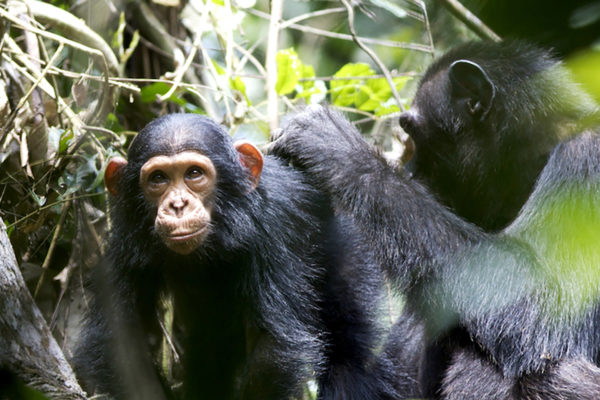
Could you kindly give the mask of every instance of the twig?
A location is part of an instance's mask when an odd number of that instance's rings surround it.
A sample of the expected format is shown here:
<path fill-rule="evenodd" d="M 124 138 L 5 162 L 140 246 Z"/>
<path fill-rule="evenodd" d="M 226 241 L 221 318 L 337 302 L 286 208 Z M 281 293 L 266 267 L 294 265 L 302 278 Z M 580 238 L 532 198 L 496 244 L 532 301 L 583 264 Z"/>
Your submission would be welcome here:
<path fill-rule="evenodd" d="M 464 24 L 481 38 L 498 42 L 502 40 L 499 36 L 483 23 L 478 17 L 473 14 L 457 0 L 439 0 L 441 4 L 445 7 L 458 19 L 464 23 Z"/>
<path fill-rule="evenodd" d="M 87 26 L 84 21 L 76 17 L 72 14 L 66 11 L 45 2 L 34 0 L 23 0 L 35 19 L 45 24 L 49 24 L 57 29 L 67 37 L 76 38 L 80 41 L 71 40 L 65 44 L 85 52 L 96 54 L 100 53 L 105 61 L 111 74 L 118 75 L 119 69 L 119 64 L 117 58 L 112 49 L 104 40 L 101 36 Z M 71 43 L 76 43 L 82 47 L 78 47 Z M 32 30 L 36 34 L 40 35 L 40 33 Z M 87 49 L 94 49 L 93 53 Z M 52 40 L 62 41 L 55 38 Z M 49 39 L 53 36 L 47 36 Z"/>
<path fill-rule="evenodd" d="M 234 44 L 237 50 L 241 52 L 244 56 L 240 61 L 239 69 L 243 68 L 247 59 L 254 65 L 258 72 L 264 75 L 263 80 L 267 75 L 265 69 L 252 54 L 255 49 L 264 41 L 264 37 L 260 37 L 248 50 L 237 44 Z M 280 23 L 280 30 L 288 27 L 292 24 L 311 18 L 345 11 L 345 8 L 329 8 L 331 9 L 320 10 L 300 15 Z M 252 9 L 248 9 L 247 12 L 254 15 L 264 18 L 269 19 L 271 15 Z"/>
<path fill-rule="evenodd" d="M 121 139 L 116 133 L 109 129 L 101 127 L 85 125 L 81 127 L 81 129 L 86 130 L 108 134 L 110 136 L 117 142 L 121 142 Z"/>
<path fill-rule="evenodd" d="M 158 100 L 162 102 L 171 97 L 179 86 L 184 76 L 190 67 L 193 60 L 196 55 L 198 47 L 201 43 L 201 34 L 198 34 L 195 38 L 191 48 L 190 52 L 183 65 L 180 65 L 174 78 L 172 79 L 173 83 L 170 89 L 162 96 L 158 96 Z"/>
<path fill-rule="evenodd" d="M 375 52 L 365 45 L 356 33 L 354 22 L 354 10 L 352 5 L 346 0 L 341 0 L 347 10 L 349 27 L 353 38 L 356 43 L 378 66 L 384 75 L 400 110 L 404 111 L 399 94 L 393 81 L 393 79 L 389 71 L 382 61 L 378 57 Z"/>
<path fill-rule="evenodd" d="M 42 268 L 42 271 L 33 294 L 34 299 L 36 299 L 45 277 L 48 268 L 53 255 L 56 244 L 64 222 L 67 214 L 68 209 L 70 205 L 70 198 L 62 204 L 61 213 L 58 223 L 55 228 L 53 236 L 47 253 L 41 268 Z"/>
<path fill-rule="evenodd" d="M 281 23 L 280 29 L 285 29 L 295 24 L 304 20 L 316 17 L 323 16 L 335 13 L 340 13 L 345 11 L 345 9 L 340 7 L 338 8 L 330 8 L 322 10 L 318 10 L 313 12 L 303 14 L 290 19 Z"/>
<path fill-rule="evenodd" d="M 78 79 L 82 78 L 87 80 L 98 81 L 103 81 L 105 77 L 100 77 L 96 75 L 91 75 L 87 73 L 81 72 L 75 72 L 63 69 L 55 66 L 51 66 L 50 70 L 48 71 L 48 75 L 57 75 L 62 76 L 67 78 Z M 120 78 L 111 77 L 109 80 L 109 85 L 117 87 L 121 89 L 131 91 L 137 93 L 141 91 L 139 87 L 131 84 L 126 83 L 127 78 Z"/>
<path fill-rule="evenodd" d="M 233 67 L 233 45 L 234 41 L 233 34 L 233 24 L 224 24 L 227 28 L 225 38 L 226 43 L 225 54 L 225 72 L 227 80 L 229 80 L 231 76 Z M 230 0 L 224 0 L 224 7 L 226 11 L 226 17 L 229 21 L 233 20 L 233 16 L 231 8 Z"/>
<path fill-rule="evenodd" d="M 279 31 L 279 27 L 282 16 L 283 0 L 272 0 L 271 5 L 271 11 L 268 36 L 266 59 L 265 65 L 267 74 L 266 78 L 267 92 L 267 115 L 271 131 L 275 131 L 278 127 L 278 101 L 276 89 L 277 75 L 276 55 L 278 47 Z"/>
<path fill-rule="evenodd" d="M 87 198 L 101 195 L 104 193 L 90 193 L 84 194 L 74 196 L 69 200 L 60 200 L 50 203 L 38 208 L 24 216 L 13 222 L 5 226 L 8 230 L 28 219 L 45 210 L 67 201 L 78 199 Z"/>
<path fill-rule="evenodd" d="M 333 81 L 356 80 L 369 80 L 380 79 L 386 76 L 382 74 L 374 74 L 376 75 L 360 76 L 338 76 L 340 77 L 332 76 L 317 77 L 301 78 L 298 79 L 299 82 L 310 81 Z M 395 77 L 412 77 L 419 76 L 422 74 L 417 72 L 412 71 L 410 72 L 406 72 L 394 73 L 390 72 L 390 76 Z"/>
<path fill-rule="evenodd" d="M 100 99 L 99 99 L 95 108 L 84 114 L 83 119 L 90 124 L 95 124 L 103 120 L 108 113 L 114 106 L 117 94 L 116 90 L 108 85 L 108 76 L 119 74 L 119 63 L 114 53 L 109 45 L 105 42 L 103 38 L 87 26 L 84 21 L 74 16 L 68 12 L 45 2 L 34 0 L 23 0 L 34 18 L 46 24 L 50 24 L 60 31 L 66 37 L 75 38 L 88 48 L 96 50 L 96 52 L 91 53 L 97 60 L 104 70 L 104 81 Z M 86 51 L 83 48 L 78 50 Z M 63 44 L 70 45 L 68 42 Z"/>
<path fill-rule="evenodd" d="M 262 40 L 259 40 L 252 46 L 248 49 L 246 49 L 242 46 L 241 46 L 236 43 L 234 45 L 239 52 L 243 54 L 243 56 L 240 60 L 238 64 L 237 70 L 243 70 L 247 59 L 255 67 L 258 73 L 262 75 L 259 79 L 266 79 L 266 75 L 267 75 L 266 71 L 260 62 L 254 57 L 252 53 L 254 50 Z M 242 76 L 241 74 L 233 73 L 232 72 L 232 76 Z"/>
<path fill-rule="evenodd" d="M 429 53 L 431 52 L 430 46 L 419 45 L 421 44 L 399 42 L 395 41 L 374 39 L 370 38 L 360 37 L 360 40 L 365 43 L 393 48 L 399 48 Z M 352 35 L 331 32 L 325 30 L 297 24 L 286 25 L 285 27 L 321 36 L 350 41 L 354 41 Z M 269 18 L 268 14 L 255 10 L 248 9 L 247 12 L 262 18 Z M 285 22 L 281 23 L 285 25 Z"/>
<path fill-rule="evenodd" d="M 40 73 L 38 69 L 29 61 L 29 57 L 22 51 L 13 39 L 5 35 L 4 39 L 6 44 L 16 55 L 14 58 L 20 61 L 25 66 L 23 67 L 17 64 L 14 59 L 10 57 L 4 51 L 2 54 L 3 59 L 12 65 L 20 74 L 31 82 L 35 82 Z M 59 108 L 59 112 L 64 112 L 74 128 L 77 128 L 83 124 L 81 120 L 73 110 L 66 104 L 62 98 L 58 96 L 54 89 L 47 80 L 43 79 L 39 84 L 39 87 L 52 99 L 56 100 Z M 3 135 L 0 142 L 3 142 L 8 131 L 6 124 L 3 128 Z"/>
<path fill-rule="evenodd" d="M 41 71 L 39 75 L 25 94 L 20 100 L 16 108 L 17 112 L 27 101 L 29 97 L 38 87 L 42 80 L 44 79 L 52 65 L 56 60 L 61 53 L 64 47 L 64 46 L 61 42 L 50 60 L 48 62 L 44 69 Z"/>
<path fill-rule="evenodd" d="M 172 61 L 175 50 L 179 48 L 175 41 L 149 6 L 144 1 L 128 2 L 128 6 L 131 7 L 131 12 L 139 16 L 137 23 L 140 29 L 140 41 L 146 46 L 156 51 L 158 46 L 158 54 L 165 55 L 166 59 Z M 218 117 L 213 101 L 206 95 L 200 92 L 204 87 L 196 74 L 190 69 L 185 72 L 185 79 L 199 89 L 196 93 L 201 105 L 204 110 L 210 117 L 214 118 Z M 144 34 L 148 39 L 143 38 Z M 154 59 L 158 62 L 157 58 Z"/>
<path fill-rule="evenodd" d="M 42 37 L 36 35 L 36 39 L 38 43 L 39 48 L 43 56 L 43 61 L 47 63 L 50 58 L 46 45 Z M 56 98 L 60 97 L 60 92 L 58 87 L 58 83 L 55 76 L 51 75 L 50 70 L 48 73 L 50 77 L 49 81 L 53 88 Z M 64 127 L 64 123 L 62 113 L 58 112 L 57 117 L 59 122 L 59 126 Z M 27 9 L 31 18 L 31 19 L 35 21 L 32 14 L 31 9 Z"/>
<path fill-rule="evenodd" d="M 435 56 L 434 51 L 433 37 L 432 36 L 430 25 L 427 12 L 426 7 L 423 1 L 421 0 L 412 0 L 420 7 L 423 17 L 422 21 L 425 25 L 425 28 L 428 35 L 428 39 L 430 48 L 431 56 L 433 57 Z"/>
<path fill-rule="evenodd" d="M 1 17 L 9 21 L 14 25 L 24 30 L 29 31 L 38 35 L 87 53 L 99 59 L 104 72 L 104 89 L 102 92 L 102 98 L 99 102 L 95 110 L 91 113 L 89 118 L 96 120 L 107 111 L 107 107 L 112 107 L 113 100 L 105 98 L 109 92 L 108 78 L 110 74 L 109 64 L 106 57 L 102 51 L 52 33 L 37 28 L 27 23 L 25 23 L 4 10 L 0 7 L 0 17 Z"/>

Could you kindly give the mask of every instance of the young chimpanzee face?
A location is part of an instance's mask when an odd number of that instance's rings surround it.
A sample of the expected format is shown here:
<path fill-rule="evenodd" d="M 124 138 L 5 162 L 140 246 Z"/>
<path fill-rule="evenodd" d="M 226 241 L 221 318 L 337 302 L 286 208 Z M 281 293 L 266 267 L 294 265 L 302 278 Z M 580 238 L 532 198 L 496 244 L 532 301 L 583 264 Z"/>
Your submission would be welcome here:
<path fill-rule="evenodd" d="M 188 254 L 194 251 L 204 240 L 209 233 L 214 190 L 216 179 L 216 171 L 211 159 L 196 151 L 185 151 L 172 156 L 160 155 L 150 158 L 142 167 L 140 173 L 140 186 L 147 201 L 156 209 L 155 230 L 168 248 L 180 254 Z"/>
<path fill-rule="evenodd" d="M 262 169 L 263 160 L 260 151 L 250 143 L 241 141 L 232 144 L 220 128 L 202 130 L 193 124 L 199 122 L 191 118 L 184 127 L 180 126 L 182 118 L 172 118 L 166 117 L 161 119 L 157 125 L 148 125 L 134 141 L 130 154 L 135 154 L 135 160 L 129 165 L 130 170 L 139 164 L 139 189 L 151 211 L 155 231 L 167 248 L 178 254 L 188 255 L 201 246 L 211 231 L 212 214 L 217 194 L 227 192 L 216 190 L 219 185 L 218 157 L 223 157 L 218 148 L 224 148 L 236 155 L 251 181 L 250 192 L 258 185 Z M 128 163 L 124 158 L 117 157 L 109 161 L 105 174 L 105 183 L 110 193 L 115 197 L 119 196 L 121 176 Z M 213 143 L 212 147 L 202 142 L 202 138 L 210 138 Z"/>

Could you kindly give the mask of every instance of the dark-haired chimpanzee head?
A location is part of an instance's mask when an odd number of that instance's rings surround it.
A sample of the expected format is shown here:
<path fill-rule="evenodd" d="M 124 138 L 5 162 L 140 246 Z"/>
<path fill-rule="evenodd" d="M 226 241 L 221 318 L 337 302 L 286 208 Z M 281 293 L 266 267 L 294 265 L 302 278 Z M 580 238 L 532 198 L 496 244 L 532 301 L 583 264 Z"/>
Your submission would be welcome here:
<path fill-rule="evenodd" d="M 581 131 L 590 120 L 596 110 L 594 102 L 573 83 L 564 67 L 545 50 L 519 42 L 471 42 L 453 49 L 438 59 L 428 68 L 421 81 L 411 108 L 400 117 L 400 124 L 416 143 L 416 153 L 408 168 L 435 191 L 442 201 L 463 217 L 489 230 L 498 230 L 510 222 L 529 196 L 536 178 L 543 167 L 551 151 L 559 141 Z"/>
<path fill-rule="evenodd" d="M 198 115 L 173 114 L 157 119 L 148 124 L 134 139 L 128 153 L 128 161 L 120 157 L 110 160 L 105 173 L 105 183 L 110 193 L 117 198 L 136 198 L 143 203 L 153 222 L 155 232 L 169 249 L 183 255 L 190 254 L 202 244 L 211 230 L 211 224 L 219 190 L 226 188 L 228 195 L 243 194 L 254 189 L 258 184 L 262 170 L 263 160 L 261 152 L 249 142 L 239 141 L 232 144 L 229 135 L 218 125 L 209 119 Z"/>

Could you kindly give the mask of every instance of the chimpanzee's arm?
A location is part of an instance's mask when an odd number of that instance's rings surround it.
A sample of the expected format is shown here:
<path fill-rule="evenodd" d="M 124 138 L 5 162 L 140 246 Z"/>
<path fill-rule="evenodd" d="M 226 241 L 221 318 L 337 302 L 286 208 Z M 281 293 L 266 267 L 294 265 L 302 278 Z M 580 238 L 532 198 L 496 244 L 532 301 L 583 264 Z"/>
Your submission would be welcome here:
<path fill-rule="evenodd" d="M 385 159 L 366 143 L 352 124 L 342 116 L 329 109 L 318 106 L 311 106 L 287 119 L 272 146 L 273 153 L 289 160 L 306 170 L 318 184 L 330 194 L 336 207 L 351 214 L 356 220 L 365 236 L 371 240 L 378 261 L 395 279 L 402 286 L 427 273 L 432 261 L 465 243 L 479 238 L 481 234 L 477 228 L 466 223 L 439 204 L 423 185 L 407 177 L 387 163 Z"/>

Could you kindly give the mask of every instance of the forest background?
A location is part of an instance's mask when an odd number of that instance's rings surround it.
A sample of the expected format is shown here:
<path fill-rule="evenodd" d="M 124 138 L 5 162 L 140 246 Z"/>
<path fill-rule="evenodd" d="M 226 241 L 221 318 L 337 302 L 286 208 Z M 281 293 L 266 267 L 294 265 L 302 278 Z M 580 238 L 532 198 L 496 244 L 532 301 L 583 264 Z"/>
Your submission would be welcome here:
<path fill-rule="evenodd" d="M 471 40 L 526 39 L 552 48 L 571 70 L 575 78 L 600 102 L 600 1 L 487 0 L 391 0 L 291 1 L 275 0 L 0 0 L 0 216 L 6 226 L 0 233 L 0 399 L 4 389 L 18 392 L 22 398 L 45 398 L 39 393 L 67 398 L 85 398 L 70 375 L 62 354 L 69 358 L 87 302 L 84 285 L 85 278 L 103 254 L 103 239 L 110 223 L 107 211 L 108 196 L 103 187 L 103 171 L 109 158 L 124 153 L 137 131 L 158 115 L 175 112 L 204 113 L 228 128 L 234 139 L 246 139 L 263 146 L 284 115 L 306 104 L 326 103 L 343 111 L 374 145 L 380 148 L 391 161 L 401 165 L 412 153 L 411 141 L 401 130 L 396 120 L 400 112 L 409 108 L 419 77 L 434 57 L 456 44 Z M 45 345 L 38 349 L 23 331 L 31 328 Z M 167 371 L 173 358 L 165 357 L 163 368 Z M 57 343 L 47 345 L 51 333 Z"/>

